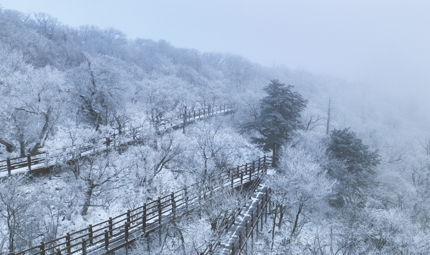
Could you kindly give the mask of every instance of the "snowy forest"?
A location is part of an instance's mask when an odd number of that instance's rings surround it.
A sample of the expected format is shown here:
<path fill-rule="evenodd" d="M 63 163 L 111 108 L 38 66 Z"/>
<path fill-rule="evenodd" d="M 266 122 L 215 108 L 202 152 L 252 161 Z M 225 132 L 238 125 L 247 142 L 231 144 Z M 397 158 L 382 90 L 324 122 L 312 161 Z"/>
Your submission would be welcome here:
<path fill-rule="evenodd" d="M 6 169 L 0 180 L 0 254 L 15 254 L 37 246 L 27 254 L 44 254 L 44 243 L 93 226 L 197 183 L 210 188 L 212 177 L 226 173 L 233 169 L 246 164 L 245 175 L 251 161 L 260 168 L 263 157 L 269 162 L 262 180 L 270 198 L 266 219 L 247 241 L 243 254 L 427 254 L 430 249 L 430 119 L 427 111 L 416 107 L 413 100 L 393 96 L 367 86 L 283 66 L 268 67 L 253 63 L 238 55 L 175 47 L 164 40 L 128 39 L 121 31 L 88 26 L 72 28 L 46 13 L 28 14 L 0 8 L 0 160 L 46 155 L 53 164 L 42 171 L 8 175 Z M 237 188 L 221 194 L 181 217 L 177 217 L 157 230 L 119 250 L 114 254 L 206 254 L 207 248 L 227 238 L 225 216 L 236 211 L 247 203 L 253 184 L 244 189 Z M 84 157 L 68 158 L 76 147 L 80 145 L 107 148 Z M 168 128 L 168 120 L 182 119 L 186 116 L 194 119 L 178 128 Z M 214 114 L 205 118 L 195 118 L 203 110 Z M 51 250 L 45 254 L 67 254 Z M 132 142 L 120 142 L 131 136 Z"/>

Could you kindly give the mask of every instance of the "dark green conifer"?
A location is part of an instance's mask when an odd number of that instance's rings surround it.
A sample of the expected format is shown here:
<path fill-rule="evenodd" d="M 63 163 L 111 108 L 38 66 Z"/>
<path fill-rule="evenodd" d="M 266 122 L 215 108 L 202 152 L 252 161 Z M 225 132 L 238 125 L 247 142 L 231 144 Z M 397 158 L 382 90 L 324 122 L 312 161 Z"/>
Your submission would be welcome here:
<path fill-rule="evenodd" d="M 295 131 L 303 127 L 300 119 L 301 113 L 307 105 L 307 101 L 298 93 L 292 91 L 293 86 L 289 85 L 287 86 L 277 80 L 271 80 L 270 84 L 263 89 L 268 95 L 261 100 L 261 109 L 259 114 L 255 120 L 242 126 L 242 132 L 256 132 L 257 136 L 252 136 L 252 141 L 257 144 L 265 151 L 272 151 L 275 164 L 276 164 L 279 147 L 291 139 Z"/>

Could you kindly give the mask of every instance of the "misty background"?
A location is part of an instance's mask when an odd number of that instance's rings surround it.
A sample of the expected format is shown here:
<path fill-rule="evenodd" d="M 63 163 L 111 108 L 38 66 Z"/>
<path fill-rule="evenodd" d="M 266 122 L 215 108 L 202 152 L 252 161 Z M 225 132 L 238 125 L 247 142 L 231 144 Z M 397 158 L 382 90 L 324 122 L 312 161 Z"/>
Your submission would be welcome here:
<path fill-rule="evenodd" d="M 44 12 L 56 17 L 61 22 L 70 26 L 94 25 L 103 28 L 113 27 L 122 31 L 131 39 L 140 38 L 169 41 L 175 47 L 194 48 L 204 52 L 214 51 L 241 55 L 253 62 L 268 66 L 282 65 L 294 69 L 301 69 L 315 73 L 334 76 L 380 90 L 414 107 L 423 107 L 430 90 L 430 31 L 429 1 L 368 1 L 282 1 L 278 0 L 260 1 L 235 0 L 203 1 L 192 0 L 180 1 L 167 0 L 159 1 L 101 1 L 67 0 L 63 1 L 45 0 L 2 0 L 0 3 L 3 8 L 14 9 L 25 13 Z"/>

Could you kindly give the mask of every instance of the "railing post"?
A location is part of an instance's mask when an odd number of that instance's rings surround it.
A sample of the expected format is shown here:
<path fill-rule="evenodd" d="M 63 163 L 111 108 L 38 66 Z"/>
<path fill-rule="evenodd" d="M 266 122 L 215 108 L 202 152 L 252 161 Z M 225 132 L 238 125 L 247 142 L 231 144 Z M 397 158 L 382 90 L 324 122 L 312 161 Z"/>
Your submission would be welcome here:
<path fill-rule="evenodd" d="M 257 214 L 256 218 L 257 216 L 256 221 L 256 235 L 258 241 L 259 234 L 258 231 L 259 233 L 259 226 L 260 214 L 259 210 L 260 204 L 259 202 L 257 205 L 256 216 Z"/>
<path fill-rule="evenodd" d="M 171 197 L 172 211 L 173 217 L 175 217 L 176 213 L 176 205 L 174 196 L 174 192 L 171 193 Z"/>
<path fill-rule="evenodd" d="M 263 232 L 263 228 L 264 212 L 265 208 L 266 210 L 267 204 L 265 206 L 264 202 L 264 198 L 263 197 L 260 210 L 261 215 L 260 219 L 261 217 L 260 222 L 261 223 L 260 226 L 261 232 Z M 266 207 L 263 207 L 264 206 Z"/>
<path fill-rule="evenodd" d="M 108 250 L 109 246 L 109 235 L 107 230 L 106 229 L 104 233 L 105 241 L 105 250 Z"/>
<path fill-rule="evenodd" d="M 245 167 L 244 174 L 246 175 L 248 171 L 248 165 L 249 164 L 245 163 Z"/>
<path fill-rule="evenodd" d="M 129 222 L 126 221 L 125 224 L 125 238 L 126 242 L 128 242 L 129 232 Z"/>
<path fill-rule="evenodd" d="M 266 155 L 264 155 L 264 159 L 263 162 L 264 166 L 265 174 L 267 174 L 267 166 L 266 159 Z"/>
<path fill-rule="evenodd" d="M 246 221 L 245 224 L 245 240 L 247 240 L 247 238 L 249 231 L 249 221 Z"/>
<path fill-rule="evenodd" d="M 241 186 L 243 183 L 243 171 L 241 171 L 240 176 Z"/>
<path fill-rule="evenodd" d="M 200 109 L 198 109 L 198 116 L 200 120 Z"/>
<path fill-rule="evenodd" d="M 56 251 L 56 255 L 62 255 L 60 248 L 57 248 Z"/>
<path fill-rule="evenodd" d="M 67 251 L 69 255 L 71 252 L 71 240 L 70 235 L 68 232 L 66 235 L 66 241 Z"/>
<path fill-rule="evenodd" d="M 261 161 L 261 157 L 259 157 L 258 162 L 258 173 L 260 173 Z"/>
<path fill-rule="evenodd" d="M 89 239 L 91 246 L 93 243 L 93 234 L 92 225 L 90 224 L 88 229 L 89 231 Z"/>
<path fill-rule="evenodd" d="M 253 160 L 252 165 L 252 167 L 249 172 L 249 180 L 250 182 L 252 178 L 252 174 L 255 170 L 255 163 Z"/>
<path fill-rule="evenodd" d="M 131 223 L 131 214 L 130 210 L 127 210 L 127 222 Z"/>
<path fill-rule="evenodd" d="M 268 195 L 267 190 L 266 188 L 266 199 L 265 214 L 265 223 L 267 223 L 268 212 L 268 208 L 267 204 L 269 203 L 270 206 L 270 203 L 268 199 Z"/>
<path fill-rule="evenodd" d="M 187 193 L 187 189 L 185 186 L 184 190 L 184 194 L 185 202 L 186 210 L 188 213 L 188 198 Z"/>
<path fill-rule="evenodd" d="M 147 206 L 145 202 L 143 208 L 142 221 L 142 225 L 143 233 L 146 233 L 146 220 L 147 216 L 146 213 L 147 215 L 146 208 Z"/>
<path fill-rule="evenodd" d="M 31 171 L 31 155 L 29 154 L 27 154 L 27 161 L 28 167 L 28 171 Z"/>
<path fill-rule="evenodd" d="M 111 216 L 109 219 L 109 230 L 111 237 L 113 234 L 113 221 Z"/>
<path fill-rule="evenodd" d="M 85 255 L 87 254 L 86 247 L 86 241 L 84 237 L 82 240 L 82 254 Z"/>
<path fill-rule="evenodd" d="M 8 176 L 12 175 L 11 174 L 12 167 L 11 166 L 11 162 L 10 158 L 7 158 L 7 164 Z"/>
<path fill-rule="evenodd" d="M 254 226 L 252 223 L 251 228 L 251 250 L 252 252 L 250 253 L 253 253 L 253 249 L 254 239 Z"/>
<path fill-rule="evenodd" d="M 162 219 L 162 208 L 161 203 L 161 199 L 159 196 L 158 201 L 158 205 L 159 221 L 159 225 L 161 225 Z"/>
<path fill-rule="evenodd" d="M 263 209 L 264 211 L 263 205 L 264 207 L 264 198 L 263 196 L 262 201 L 260 208 L 260 215 L 261 213 L 260 220 L 260 224 L 261 222 L 260 227 L 261 231 L 263 231 L 263 216 L 264 212 Z"/>
<path fill-rule="evenodd" d="M 255 214 L 255 210 L 251 212 L 251 229 L 253 229 L 254 222 L 255 220 L 254 216 Z M 258 204 L 257 205 L 258 207 Z"/>
<path fill-rule="evenodd" d="M 40 249 L 41 253 L 39 254 L 44 255 L 46 254 L 45 246 L 44 242 L 41 242 Z"/>
<path fill-rule="evenodd" d="M 233 190 L 234 186 L 234 173 L 232 173 L 231 176 L 231 187 Z"/>

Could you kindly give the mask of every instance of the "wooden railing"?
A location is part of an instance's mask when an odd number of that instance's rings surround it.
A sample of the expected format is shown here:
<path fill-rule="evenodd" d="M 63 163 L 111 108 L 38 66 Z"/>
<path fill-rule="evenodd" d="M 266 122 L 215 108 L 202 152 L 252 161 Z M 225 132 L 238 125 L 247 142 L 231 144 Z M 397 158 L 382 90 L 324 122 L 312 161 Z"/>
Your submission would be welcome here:
<path fill-rule="evenodd" d="M 248 206 L 240 211 L 241 217 L 235 217 L 229 223 L 228 220 L 225 229 L 226 239 L 222 243 L 221 238 L 209 243 L 204 251 L 199 253 L 199 255 L 234 255 L 241 254 L 247 247 L 247 242 L 249 238 L 254 239 L 254 233 L 256 233 L 258 239 L 259 231 L 259 227 L 261 232 L 263 228 L 263 222 L 267 224 L 268 210 L 270 203 L 269 191 L 267 187 L 264 186 L 259 188 L 255 194 L 253 194 L 253 199 Z M 240 220 L 234 220 L 240 218 Z"/>
<path fill-rule="evenodd" d="M 97 252 L 97 254 L 109 254 L 128 245 L 142 237 L 159 229 L 164 225 L 177 218 L 189 213 L 200 206 L 207 201 L 214 199 L 226 192 L 232 190 L 245 184 L 260 178 L 263 174 L 267 173 L 267 168 L 272 163 L 269 157 L 264 156 L 253 162 L 233 168 L 227 169 L 221 172 L 207 177 L 206 179 L 167 195 L 156 199 L 139 207 L 107 220 L 72 233 L 68 233 L 64 236 L 48 242 L 43 242 L 39 245 L 17 253 L 9 253 L 13 255 L 20 255 L 29 254 L 33 255 L 62 254 L 89 254 L 93 252 Z"/>
<path fill-rule="evenodd" d="M 263 176 L 254 180 L 252 184 L 248 189 L 248 191 L 241 201 L 241 202 L 237 209 L 233 211 L 224 217 L 221 221 L 219 225 L 220 226 L 216 231 L 209 243 L 205 243 L 195 249 L 198 251 L 198 255 L 213 255 L 215 251 L 219 248 L 222 238 L 228 235 L 229 231 L 234 225 L 238 223 L 238 219 L 241 214 L 243 214 L 247 207 L 248 200 L 253 196 L 254 192 L 260 184 Z"/>
<path fill-rule="evenodd" d="M 63 162 L 67 162 L 94 154 L 94 153 L 107 150 L 110 147 L 124 144 L 138 139 L 132 130 L 126 129 L 119 134 L 115 133 L 115 132 L 108 137 L 104 137 L 100 143 L 105 145 L 99 145 L 89 142 L 81 145 L 64 147 L 55 150 L 34 155 L 29 154 L 25 157 L 9 158 L 0 161 L 0 178 L 8 176 L 12 174 L 33 172 L 54 166 L 58 161 Z M 210 106 L 189 111 L 185 106 L 184 111 L 175 118 L 170 120 L 164 119 L 160 119 L 157 124 L 158 130 L 161 131 L 165 131 L 171 129 L 179 128 L 197 120 L 215 115 L 229 113 L 235 110 L 235 108 L 229 105 L 225 104 L 226 105 Z"/>
<path fill-rule="evenodd" d="M 263 227 L 263 221 L 267 223 L 268 210 L 268 206 L 270 202 L 269 194 L 267 188 L 264 195 L 257 205 L 256 210 L 253 210 L 249 218 L 244 223 L 244 225 L 238 233 L 236 241 L 231 244 L 231 251 L 222 254 L 233 254 L 231 255 L 241 254 L 247 245 L 247 241 L 250 237 L 253 239 L 254 231 L 255 230 L 258 239 L 258 232 L 259 234 L 258 227 L 260 223 L 260 229 L 264 228 Z"/>

